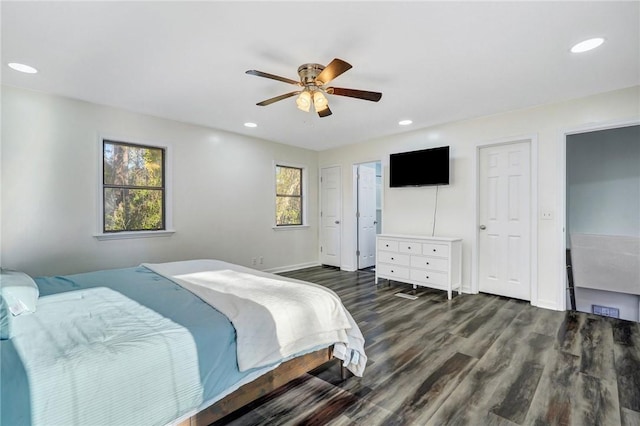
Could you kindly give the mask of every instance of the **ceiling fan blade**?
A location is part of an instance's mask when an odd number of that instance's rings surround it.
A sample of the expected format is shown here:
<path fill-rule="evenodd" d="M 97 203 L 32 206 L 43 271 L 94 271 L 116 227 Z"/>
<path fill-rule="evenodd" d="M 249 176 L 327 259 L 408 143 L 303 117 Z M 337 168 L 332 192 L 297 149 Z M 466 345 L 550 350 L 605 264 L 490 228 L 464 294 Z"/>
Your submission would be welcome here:
<path fill-rule="evenodd" d="M 335 58 L 324 68 L 316 78 L 317 85 L 322 85 L 326 84 L 348 70 L 353 67 L 349 63 L 337 58 Z"/>
<path fill-rule="evenodd" d="M 327 108 L 326 108 L 323 110 L 318 112 L 319 117 L 326 117 L 333 114 L 332 113 L 328 106 Z"/>
<path fill-rule="evenodd" d="M 275 75 L 255 70 L 249 70 L 245 72 L 247 74 L 262 77 L 268 78 L 276 80 L 283 82 L 301 86 L 302 84 L 298 81 Z"/>
<path fill-rule="evenodd" d="M 375 92 L 353 89 L 333 87 L 325 89 L 327 93 L 335 95 L 351 97 L 370 101 L 377 102 L 381 99 L 383 93 Z"/>
<path fill-rule="evenodd" d="M 271 98 L 258 103 L 255 105 L 262 106 L 266 106 L 276 102 L 296 95 L 302 92 L 298 91 L 293 91 L 295 92 L 291 92 Z"/>

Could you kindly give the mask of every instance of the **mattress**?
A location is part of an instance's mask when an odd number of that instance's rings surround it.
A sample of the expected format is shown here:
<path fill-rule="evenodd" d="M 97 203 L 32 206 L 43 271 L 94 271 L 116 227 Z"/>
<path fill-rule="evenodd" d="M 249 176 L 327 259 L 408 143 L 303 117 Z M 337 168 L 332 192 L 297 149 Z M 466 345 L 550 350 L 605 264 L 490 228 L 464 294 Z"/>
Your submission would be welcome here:
<path fill-rule="evenodd" d="M 228 317 L 174 281 L 158 274 L 143 266 L 132 268 L 108 270 L 64 276 L 35 278 L 40 291 L 37 313 L 13 319 L 14 338 L 0 341 L 1 371 L 0 424 L 172 424 L 192 415 L 275 367 L 285 360 L 328 346 L 326 342 L 285 356 L 279 361 L 240 371 L 237 356 L 237 332 Z M 98 355 L 90 362 L 69 356 L 74 348 L 83 346 Z M 365 341 L 354 322 L 349 334 L 357 337 L 357 346 L 362 347 Z M 46 364 L 47 357 L 60 360 L 44 370 L 37 370 L 34 365 Z M 253 271 L 221 261 L 219 267 L 237 269 L 245 273 Z M 359 359 L 349 352 L 342 355 L 346 362 Z M 361 349 L 360 370 L 364 368 L 366 357 Z M 154 355 L 146 359 L 143 350 L 150 350 Z M 37 341 L 48 340 L 47 345 L 39 345 Z M 254 271 L 263 277 L 277 277 Z M 117 374 L 122 374 L 125 380 L 117 380 Z M 122 358 L 111 356 L 121 351 Z M 125 384 L 126 392 L 117 392 Z"/>

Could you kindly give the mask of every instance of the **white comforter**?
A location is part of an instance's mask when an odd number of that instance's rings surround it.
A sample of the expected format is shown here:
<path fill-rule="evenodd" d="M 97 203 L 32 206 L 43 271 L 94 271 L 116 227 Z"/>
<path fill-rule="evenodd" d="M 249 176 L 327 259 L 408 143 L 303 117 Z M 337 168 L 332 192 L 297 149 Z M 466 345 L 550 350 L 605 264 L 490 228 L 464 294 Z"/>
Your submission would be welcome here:
<path fill-rule="evenodd" d="M 325 287 L 310 283 L 288 279 L 216 260 L 195 260 L 157 264 L 142 264 L 147 268 L 173 281 L 190 291 L 227 316 L 236 328 L 237 340 L 238 366 L 241 371 L 277 363 L 288 357 L 323 346 L 334 344 L 334 356 L 344 361 L 344 365 L 357 376 L 362 376 L 367 360 L 364 350 L 364 339 L 357 325 L 336 294 Z"/>

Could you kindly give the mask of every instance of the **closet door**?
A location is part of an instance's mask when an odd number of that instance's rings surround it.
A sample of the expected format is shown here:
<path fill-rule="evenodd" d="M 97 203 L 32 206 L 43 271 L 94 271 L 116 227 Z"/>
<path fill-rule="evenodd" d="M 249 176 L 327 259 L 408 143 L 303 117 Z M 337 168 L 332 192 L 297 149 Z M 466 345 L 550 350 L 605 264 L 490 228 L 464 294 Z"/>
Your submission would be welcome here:
<path fill-rule="evenodd" d="M 376 241 L 376 168 L 360 165 L 357 167 L 357 186 L 358 192 L 357 196 L 358 208 L 357 216 L 358 230 L 358 269 L 364 269 L 375 265 Z"/>
<path fill-rule="evenodd" d="M 321 204 L 320 221 L 321 225 L 320 246 L 320 261 L 322 264 L 341 267 L 341 214 L 342 208 L 341 201 L 341 168 L 338 166 L 321 169 Z"/>
<path fill-rule="evenodd" d="M 479 190 L 479 251 L 478 255 L 479 291 L 530 301 L 531 293 L 530 273 L 531 263 L 530 249 L 531 245 L 530 206 L 531 193 L 530 172 L 530 142 L 518 142 L 503 145 L 484 147 L 480 149 Z"/>

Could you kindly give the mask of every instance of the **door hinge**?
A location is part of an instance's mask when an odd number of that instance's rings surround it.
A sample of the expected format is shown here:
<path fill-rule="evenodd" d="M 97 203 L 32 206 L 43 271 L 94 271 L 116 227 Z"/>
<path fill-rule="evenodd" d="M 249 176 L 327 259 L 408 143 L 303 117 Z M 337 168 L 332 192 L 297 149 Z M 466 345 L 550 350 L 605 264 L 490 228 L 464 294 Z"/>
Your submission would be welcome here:
<path fill-rule="evenodd" d="M 358 249 L 356 252 L 356 256 L 360 256 L 360 252 L 361 253 Z"/>
<path fill-rule="evenodd" d="M 356 218 L 360 218 L 360 212 L 358 212 L 360 211 L 356 212 Z"/>
<path fill-rule="evenodd" d="M 321 254 L 323 252 L 323 248 L 321 245 L 320 250 Z"/>

